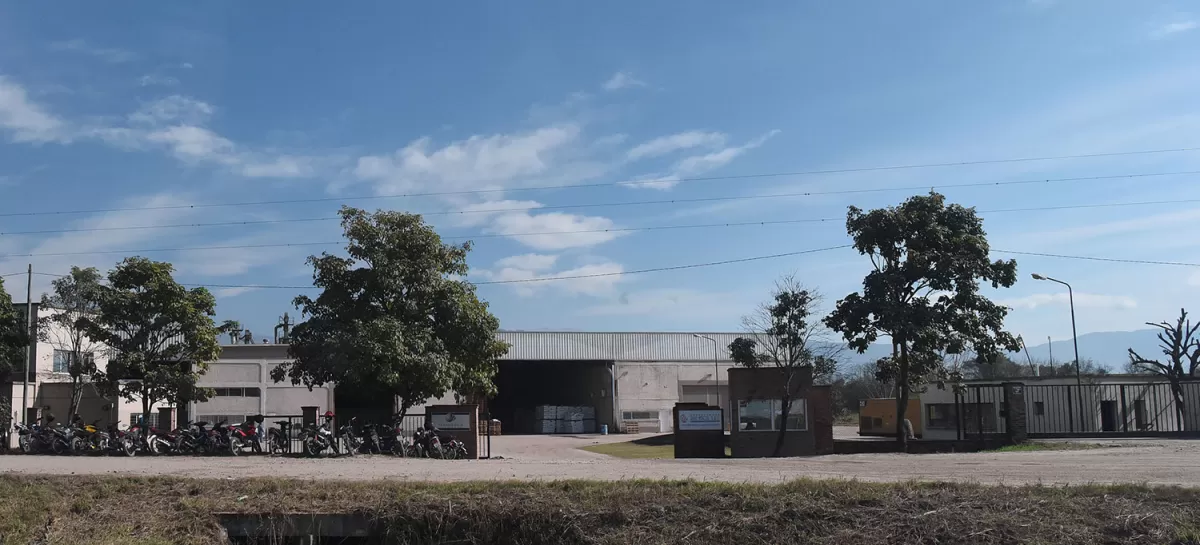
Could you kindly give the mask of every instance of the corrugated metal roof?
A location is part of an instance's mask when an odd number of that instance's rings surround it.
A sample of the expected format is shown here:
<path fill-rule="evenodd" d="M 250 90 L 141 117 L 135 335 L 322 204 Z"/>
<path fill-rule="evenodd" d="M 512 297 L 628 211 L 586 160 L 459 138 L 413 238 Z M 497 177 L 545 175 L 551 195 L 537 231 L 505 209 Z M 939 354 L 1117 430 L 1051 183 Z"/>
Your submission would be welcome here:
<path fill-rule="evenodd" d="M 534 331 L 500 331 L 498 337 L 512 345 L 502 360 L 602 360 L 625 361 L 714 361 L 714 342 L 694 336 L 703 335 L 716 340 L 718 359 L 729 362 L 728 346 L 732 341 L 745 333 L 687 333 L 665 332 L 556 332 Z"/>

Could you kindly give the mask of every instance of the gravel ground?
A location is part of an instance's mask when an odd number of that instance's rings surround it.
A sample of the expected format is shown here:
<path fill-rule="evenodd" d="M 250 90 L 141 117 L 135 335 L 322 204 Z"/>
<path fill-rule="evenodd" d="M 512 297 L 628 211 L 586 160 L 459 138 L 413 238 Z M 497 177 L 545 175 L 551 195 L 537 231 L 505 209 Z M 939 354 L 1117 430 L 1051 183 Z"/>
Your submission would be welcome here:
<path fill-rule="evenodd" d="M 386 479 L 431 481 L 596 479 L 690 479 L 712 481 L 773 483 L 800 478 L 847 478 L 871 481 L 941 480 L 1012 484 L 1029 483 L 1070 484 L 1122 482 L 1200 486 L 1200 442 L 1161 440 L 1126 441 L 1118 448 L 1069 451 L 919 455 L 872 454 L 785 459 L 727 460 L 622 460 L 578 450 L 581 446 L 629 439 L 621 436 L 526 436 L 493 438 L 493 451 L 504 459 L 463 461 L 401 459 L 385 456 L 358 456 L 353 458 L 311 459 L 256 457 L 112 457 L 74 458 L 12 455 L 0 457 L 0 471 L 7 473 L 75 475 L 90 474 L 164 475 L 203 478 L 266 476 L 289 478 L 363 480 Z"/>

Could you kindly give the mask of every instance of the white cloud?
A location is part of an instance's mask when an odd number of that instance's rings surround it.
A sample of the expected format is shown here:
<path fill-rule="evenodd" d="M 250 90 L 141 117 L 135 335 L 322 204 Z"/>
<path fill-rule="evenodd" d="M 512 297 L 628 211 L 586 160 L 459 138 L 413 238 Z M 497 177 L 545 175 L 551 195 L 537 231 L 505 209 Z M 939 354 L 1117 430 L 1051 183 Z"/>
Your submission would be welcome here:
<path fill-rule="evenodd" d="M 189 97 L 178 95 L 172 95 L 145 104 L 129 116 L 129 120 L 136 124 L 157 125 L 163 123 L 201 124 L 207 121 L 215 111 L 214 107 L 207 103 Z"/>
<path fill-rule="evenodd" d="M 419 139 L 390 155 L 360 157 L 353 173 L 360 179 L 372 182 L 379 193 L 402 192 L 429 186 L 452 190 L 499 188 L 525 177 L 537 176 L 549 172 L 553 155 L 577 141 L 580 131 L 578 125 L 566 124 L 559 126 L 550 126 L 519 134 L 497 134 L 486 136 L 475 136 L 449 144 L 439 149 L 430 150 L 431 139 L 427 137 Z"/>
<path fill-rule="evenodd" d="M 510 286 L 518 294 L 525 297 L 532 296 L 544 290 L 554 290 L 573 295 L 603 296 L 613 293 L 615 287 L 623 278 L 624 267 L 614 262 L 591 263 L 555 272 L 546 272 L 544 257 L 530 259 L 526 256 L 515 256 L 498 261 L 493 269 L 484 269 L 476 271 L 477 275 L 489 281 L 512 282 Z"/>
<path fill-rule="evenodd" d="M 285 156 L 262 158 L 245 158 L 238 170 L 243 176 L 255 178 L 261 177 L 270 178 L 291 178 L 306 177 L 314 175 L 316 171 L 311 157 Z"/>
<path fill-rule="evenodd" d="M 609 218 L 594 216 L 586 216 L 557 212 L 534 214 L 527 212 L 509 212 L 497 215 L 484 231 L 508 236 L 530 247 L 540 250 L 558 250 L 592 246 L 610 241 L 627 233 L 623 232 L 605 231 L 616 228 L 614 222 Z"/>
<path fill-rule="evenodd" d="M 213 293 L 215 297 L 220 299 L 225 298 L 232 298 L 250 292 L 257 291 L 258 288 L 238 287 L 234 287 L 230 288 L 223 288 L 215 290 Z"/>
<path fill-rule="evenodd" d="M 142 75 L 139 79 L 139 85 L 143 87 L 154 86 L 165 86 L 163 87 L 175 86 L 180 83 L 177 78 L 170 76 L 152 74 Z"/>
<path fill-rule="evenodd" d="M 672 166 L 670 173 L 644 176 L 620 184 L 632 188 L 666 190 L 672 188 L 679 183 L 681 178 L 701 175 L 727 165 L 735 159 L 749 151 L 761 146 L 781 131 L 772 130 L 741 145 L 735 146 L 729 146 L 713 152 L 690 156 L 679 160 Z"/>
<path fill-rule="evenodd" d="M 81 39 L 75 39 L 73 40 L 50 43 L 50 49 L 57 51 L 67 51 L 80 53 L 92 56 L 109 63 L 124 63 L 133 61 L 138 59 L 138 55 L 130 51 L 118 48 L 93 47 L 85 41 Z"/>
<path fill-rule="evenodd" d="M 1161 39 L 1187 32 L 1200 28 L 1200 22 L 1193 20 L 1180 21 L 1167 24 L 1157 27 L 1150 32 L 1150 37 L 1154 39 Z"/>
<path fill-rule="evenodd" d="M 552 268 L 557 263 L 558 255 L 536 254 L 527 254 L 511 256 L 496 261 L 495 266 L 501 268 L 513 268 L 534 271 L 540 271 Z"/>
<path fill-rule="evenodd" d="M 24 87 L 4 76 L 0 76 L 0 128 L 10 132 L 12 140 L 18 142 L 43 142 L 67 140 L 63 121 L 30 100 Z"/>
<path fill-rule="evenodd" d="M 177 158 L 186 161 L 213 161 L 226 164 L 231 164 L 237 161 L 232 156 L 234 149 L 233 142 L 205 128 L 189 125 L 177 125 L 149 133 L 146 137 L 149 141 L 166 144 Z"/>
<path fill-rule="evenodd" d="M 718 132 L 707 132 L 693 130 L 656 138 L 632 148 L 626 155 L 631 160 L 636 160 L 660 156 L 686 149 L 698 147 L 718 147 L 724 145 L 727 136 Z"/>
<path fill-rule="evenodd" d="M 623 293 L 612 301 L 583 309 L 579 314 L 587 316 L 642 316 L 673 317 L 683 319 L 694 319 L 700 317 L 719 317 L 728 316 L 731 309 L 739 305 L 732 293 L 708 293 L 690 289 L 668 288 Z"/>
<path fill-rule="evenodd" d="M 1137 307 L 1137 300 L 1128 296 L 1103 295 L 1084 293 L 1075 293 L 1074 298 L 1074 303 L 1077 308 L 1128 310 Z M 1034 309 L 1048 305 L 1068 305 L 1071 297 L 1066 293 L 1052 293 L 1050 294 L 1035 294 L 1018 298 L 998 300 L 998 304 L 1016 309 Z"/>
<path fill-rule="evenodd" d="M 603 84 L 603 88 L 608 91 L 614 91 L 627 88 L 636 87 L 641 87 L 646 86 L 645 82 L 638 79 L 628 72 L 621 71 L 616 73 Z"/>

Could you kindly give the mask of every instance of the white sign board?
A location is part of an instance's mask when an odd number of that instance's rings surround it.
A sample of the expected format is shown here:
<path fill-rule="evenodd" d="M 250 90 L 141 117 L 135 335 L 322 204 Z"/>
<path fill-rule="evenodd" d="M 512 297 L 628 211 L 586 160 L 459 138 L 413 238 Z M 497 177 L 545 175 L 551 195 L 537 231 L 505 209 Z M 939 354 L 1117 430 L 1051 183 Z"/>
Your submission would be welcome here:
<path fill-rule="evenodd" d="M 442 430 L 469 430 L 470 426 L 469 413 L 431 413 L 430 420 L 433 426 Z"/>
<path fill-rule="evenodd" d="M 704 409 L 700 410 L 679 410 L 679 431 L 719 431 L 723 430 L 722 411 L 714 409 Z"/>

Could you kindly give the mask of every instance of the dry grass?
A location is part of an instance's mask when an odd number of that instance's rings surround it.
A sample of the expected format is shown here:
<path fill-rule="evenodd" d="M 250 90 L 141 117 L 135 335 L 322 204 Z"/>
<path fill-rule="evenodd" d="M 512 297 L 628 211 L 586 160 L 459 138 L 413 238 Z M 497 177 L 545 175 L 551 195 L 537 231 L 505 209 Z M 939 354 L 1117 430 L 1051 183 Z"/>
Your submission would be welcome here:
<path fill-rule="evenodd" d="M 1097 443 L 1080 441 L 1076 442 L 1043 442 L 1039 441 L 1007 446 L 996 449 L 990 452 L 1025 452 L 1058 451 L 1091 450 L 1105 448 L 1115 448 L 1119 445 Z"/>
<path fill-rule="evenodd" d="M 771 543 L 824 544 L 857 543 L 933 544 L 946 543 L 1014 544 L 1019 543 L 1071 544 L 1180 543 L 1196 537 L 1200 515 L 1200 490 L 1135 486 L 1035 487 L 998 487 L 952 484 L 873 484 L 844 481 L 798 481 L 783 485 L 741 485 L 659 481 L 520 483 L 411 484 L 395 482 L 343 483 L 262 479 L 246 481 L 103 477 L 66 478 L 1 476 L 0 485 L 0 542 L 7 544 L 42 543 L 174 543 L 197 544 L 218 542 L 214 511 L 270 516 L 283 513 L 364 513 L 378 521 L 386 544 L 648 544 Z"/>

